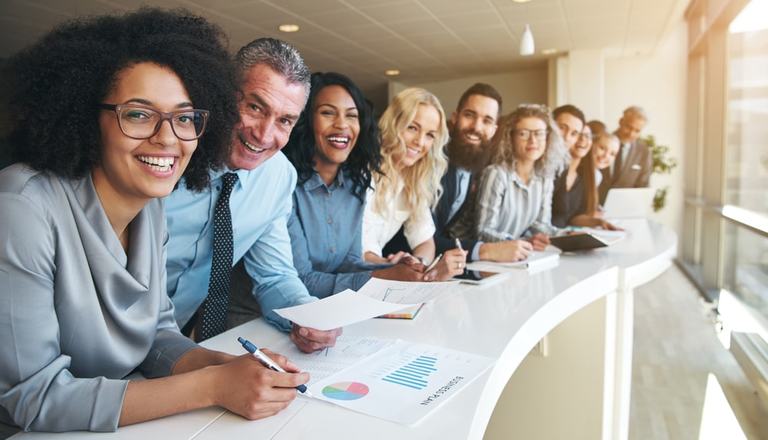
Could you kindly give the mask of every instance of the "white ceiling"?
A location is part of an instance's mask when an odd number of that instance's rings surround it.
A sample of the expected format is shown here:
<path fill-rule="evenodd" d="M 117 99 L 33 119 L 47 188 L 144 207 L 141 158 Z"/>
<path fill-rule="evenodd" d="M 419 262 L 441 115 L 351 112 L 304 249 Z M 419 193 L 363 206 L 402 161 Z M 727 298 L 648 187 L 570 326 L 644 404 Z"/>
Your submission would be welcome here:
<path fill-rule="evenodd" d="M 230 46 L 233 51 L 254 38 L 267 35 L 281 38 L 298 46 L 313 71 L 342 71 L 368 91 L 386 84 L 385 69 L 398 68 L 404 81 L 424 81 L 503 72 L 543 63 L 546 58 L 540 51 L 551 47 L 562 53 L 577 49 L 605 49 L 616 55 L 648 54 L 652 52 L 673 21 L 681 19 L 687 0 L 535 0 L 521 5 L 509 0 L 157 0 L 149 2 L 138 0 L 0 0 L 0 57 L 10 56 L 61 21 L 82 15 L 134 9 L 144 4 L 162 7 L 185 7 L 208 18 L 222 26 L 230 36 Z M 537 55 L 522 58 L 518 53 L 520 35 L 526 22 L 530 24 L 535 38 Z M 287 34 L 277 31 L 277 25 L 294 22 L 302 28 L 298 33 Z"/>

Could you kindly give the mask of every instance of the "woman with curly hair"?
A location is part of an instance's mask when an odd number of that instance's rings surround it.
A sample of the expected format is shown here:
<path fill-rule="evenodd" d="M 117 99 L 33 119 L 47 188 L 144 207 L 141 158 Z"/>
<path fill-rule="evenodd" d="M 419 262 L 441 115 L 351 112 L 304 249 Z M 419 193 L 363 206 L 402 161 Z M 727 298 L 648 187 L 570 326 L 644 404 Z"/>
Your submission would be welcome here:
<path fill-rule="evenodd" d="M 448 138 L 445 113 L 438 99 L 432 94 L 422 88 L 409 88 L 398 94 L 379 119 L 379 128 L 381 132 L 382 173 L 374 177 L 375 192 L 369 195 L 364 217 L 363 230 L 363 251 L 365 260 L 374 263 L 397 263 L 403 257 L 402 253 L 383 257 L 382 251 L 385 244 L 403 227 L 405 237 L 415 256 L 428 263 L 435 259 L 434 226 L 430 209 L 435 206 L 442 191 L 440 180 L 447 168 L 447 161 L 444 151 Z M 462 273 L 467 253 L 459 249 L 453 249 L 446 252 L 431 273 L 425 274 L 425 278 L 445 280 Z"/>
<path fill-rule="evenodd" d="M 380 172 L 381 156 L 378 143 L 378 131 L 371 106 L 366 100 L 361 90 L 346 76 L 333 72 L 312 74 L 311 90 L 308 101 L 284 151 L 298 172 L 298 181 L 293 196 L 293 211 L 288 224 L 291 241 L 294 265 L 300 277 L 312 295 L 322 298 L 347 289 L 358 290 L 372 277 L 406 280 L 421 279 L 422 274 L 410 266 L 400 264 L 376 270 L 362 259 L 361 242 L 363 214 L 366 192 L 371 187 L 372 173 Z"/>
<path fill-rule="evenodd" d="M 567 165 L 568 152 L 546 106 L 540 105 L 521 105 L 513 112 L 502 119 L 492 142 L 492 163 L 482 174 L 474 201 L 474 209 L 466 210 L 467 215 L 458 220 L 451 230 L 452 235 L 462 238 L 469 237 L 488 242 L 516 240 L 529 252 L 531 248 L 542 251 L 549 242 L 548 236 L 558 231 L 551 224 L 551 206 L 555 173 Z"/>
<path fill-rule="evenodd" d="M 186 13 L 149 9 L 121 16 L 104 16 L 66 23 L 11 60 L 13 132 L 12 147 L 16 163 L 0 171 L 0 430 L 68 431 L 73 430 L 112 431 L 121 426 L 216 404 L 251 418 L 272 414 L 286 405 L 295 391 L 289 388 L 307 379 L 304 375 L 288 375 L 280 390 L 258 390 L 254 385 L 265 369 L 248 357 L 237 357 L 201 348 L 179 333 L 165 286 L 166 225 L 161 201 L 184 175 L 189 188 L 202 189 L 208 184 L 208 172 L 225 153 L 238 117 L 236 102 L 237 83 L 220 29 L 203 19 Z M 149 379 L 135 382 L 124 378 L 136 370 Z M 257 391 L 270 403 L 256 402 Z"/>

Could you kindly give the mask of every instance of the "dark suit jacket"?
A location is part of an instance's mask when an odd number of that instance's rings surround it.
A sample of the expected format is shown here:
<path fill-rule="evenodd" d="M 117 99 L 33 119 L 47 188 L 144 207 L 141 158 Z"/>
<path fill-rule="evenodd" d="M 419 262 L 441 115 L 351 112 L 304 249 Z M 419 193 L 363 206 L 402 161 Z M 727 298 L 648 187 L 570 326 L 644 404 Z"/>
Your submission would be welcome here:
<path fill-rule="evenodd" d="M 457 168 L 449 163 L 448 170 L 441 180 L 443 188 L 443 193 L 433 213 L 433 220 L 435 224 L 436 232 L 434 236 L 436 247 L 436 254 L 442 253 L 448 250 L 455 248 L 455 240 L 451 238 L 447 233 L 448 227 L 461 211 L 472 205 L 468 201 L 471 190 L 469 188 L 460 208 L 453 217 L 449 217 L 450 209 L 457 197 L 458 181 L 458 177 Z M 471 253 L 476 243 L 476 240 L 462 240 L 461 242 L 463 249 L 469 252 L 466 260 L 471 261 Z"/>
<path fill-rule="evenodd" d="M 443 193 L 440 198 L 437 205 L 432 214 L 436 229 L 434 237 L 436 248 L 436 255 L 451 249 L 455 248 L 455 240 L 447 234 L 448 227 L 454 219 L 458 217 L 459 212 L 471 205 L 468 201 L 468 193 L 461 207 L 454 216 L 449 218 L 450 209 L 457 196 L 457 170 L 455 166 L 449 164 L 448 170 L 441 180 L 443 188 Z M 411 251 L 404 236 L 402 228 L 398 232 L 387 244 L 383 250 L 383 256 L 400 251 Z M 476 243 L 476 240 L 462 240 L 461 243 L 464 250 L 468 251 L 467 260 L 471 261 L 471 253 Z"/>
<path fill-rule="evenodd" d="M 610 169 L 602 170 L 603 178 L 599 188 L 600 203 L 604 204 L 609 188 L 637 188 L 648 187 L 652 168 L 652 154 L 646 143 L 641 139 L 639 139 L 631 145 L 625 161 L 621 162 L 619 169 L 614 166 L 614 172 L 612 176 Z"/>

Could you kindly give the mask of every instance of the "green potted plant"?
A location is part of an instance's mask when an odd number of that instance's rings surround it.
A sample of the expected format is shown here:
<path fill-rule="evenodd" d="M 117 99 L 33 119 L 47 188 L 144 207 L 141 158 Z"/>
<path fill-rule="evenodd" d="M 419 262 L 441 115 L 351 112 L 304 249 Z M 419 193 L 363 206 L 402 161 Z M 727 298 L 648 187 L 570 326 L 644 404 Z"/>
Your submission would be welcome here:
<path fill-rule="evenodd" d="M 670 146 L 662 145 L 657 144 L 654 135 L 648 135 L 642 139 L 651 151 L 652 157 L 652 173 L 663 174 L 670 174 L 678 164 L 676 159 L 669 156 Z M 665 186 L 656 190 L 653 201 L 653 208 L 655 212 L 659 211 L 666 205 L 666 198 L 669 186 Z"/>

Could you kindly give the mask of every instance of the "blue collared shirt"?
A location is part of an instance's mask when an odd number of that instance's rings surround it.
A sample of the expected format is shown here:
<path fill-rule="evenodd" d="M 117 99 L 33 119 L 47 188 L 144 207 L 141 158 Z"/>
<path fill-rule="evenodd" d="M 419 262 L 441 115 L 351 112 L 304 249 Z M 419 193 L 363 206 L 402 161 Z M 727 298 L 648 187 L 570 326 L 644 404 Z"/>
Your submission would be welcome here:
<path fill-rule="evenodd" d="M 364 203 L 352 193 L 353 182 L 342 172 L 338 172 L 336 178 L 330 185 L 326 185 L 318 174 L 314 173 L 306 182 L 297 186 L 293 195 L 293 213 L 289 222 L 289 231 L 291 238 L 294 265 L 306 287 L 312 295 L 322 298 L 347 289 L 357 290 L 371 278 L 371 266 L 365 263 L 361 254 L 361 240 Z"/>
<path fill-rule="evenodd" d="M 239 179 L 232 191 L 230 200 L 233 228 L 233 264 L 244 257 L 245 269 L 254 282 L 253 294 L 260 306 L 265 319 L 285 331 L 290 331 L 290 323 L 274 313 L 273 309 L 311 302 L 317 298 L 310 296 L 294 269 L 287 223 L 292 211 L 292 200 L 289 196 L 296 183 L 296 171 L 282 153 L 278 154 L 253 170 L 236 170 Z M 175 308 L 175 317 L 180 327 L 184 326 L 203 302 L 207 294 L 212 259 L 213 213 L 222 185 L 222 176 L 226 171 L 211 172 L 211 187 L 198 193 L 190 191 L 182 183 L 165 201 L 169 235 L 167 265 L 167 289 Z"/>

